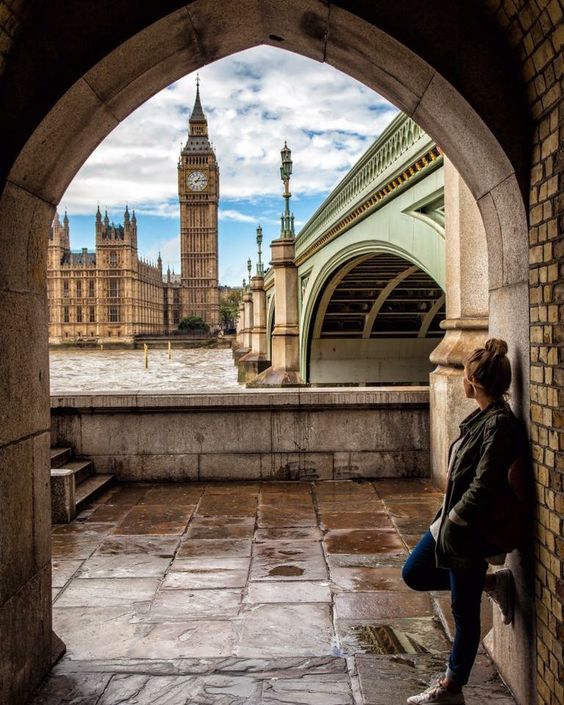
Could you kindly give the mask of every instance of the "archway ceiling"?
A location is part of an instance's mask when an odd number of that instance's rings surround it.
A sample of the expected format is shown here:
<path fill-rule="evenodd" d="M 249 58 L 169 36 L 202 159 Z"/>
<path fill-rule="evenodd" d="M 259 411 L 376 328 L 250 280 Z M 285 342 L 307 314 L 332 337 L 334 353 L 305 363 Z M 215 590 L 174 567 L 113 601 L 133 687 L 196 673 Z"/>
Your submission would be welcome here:
<path fill-rule="evenodd" d="M 68 90 L 84 77 L 83 99 L 89 102 L 91 91 L 108 109 L 95 117 L 103 124 L 82 148 L 88 153 L 124 116 L 165 85 L 197 67 L 246 48 L 265 43 L 285 48 L 333 64 L 391 98 L 400 108 L 415 116 L 425 129 L 446 148 L 444 135 L 434 134 L 430 109 L 442 111 L 448 87 L 463 96 L 493 133 L 512 165 L 523 188 L 528 166 L 523 160 L 530 134 L 526 97 L 520 81 L 507 81 L 507 75 L 519 75 L 516 60 L 498 28 L 492 23 L 486 1 L 453 3 L 449 0 L 406 0 L 399 4 L 316 0 L 289 0 L 283 4 L 273 0 L 241 0 L 233 5 L 216 0 L 161 0 L 157 3 L 116 0 L 101 7 L 97 0 L 79 0 L 71 3 L 27 2 L 27 10 L 0 80 L 0 103 L 11 108 L 0 111 L 0 125 L 4 146 L 0 160 L 0 177 L 6 176 L 27 139 Z M 488 189 L 512 173 L 502 165 L 491 177 Z M 87 154 L 70 166 L 74 174 Z M 419 58 L 411 62 L 405 48 L 409 48 Z M 75 117 L 84 123 L 79 109 Z"/>
<path fill-rule="evenodd" d="M 439 324 L 445 317 L 445 299 L 442 289 L 428 274 L 404 259 L 392 254 L 380 253 L 361 261 L 343 276 L 335 288 L 325 310 L 318 313 L 323 316 L 320 338 L 399 338 L 442 337 L 444 333 Z"/>

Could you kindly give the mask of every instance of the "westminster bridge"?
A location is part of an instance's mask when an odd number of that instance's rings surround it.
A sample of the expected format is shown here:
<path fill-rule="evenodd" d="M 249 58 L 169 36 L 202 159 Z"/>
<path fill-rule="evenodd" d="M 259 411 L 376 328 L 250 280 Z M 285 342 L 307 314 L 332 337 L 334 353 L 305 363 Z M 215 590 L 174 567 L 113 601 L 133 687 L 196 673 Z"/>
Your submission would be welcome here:
<path fill-rule="evenodd" d="M 242 304 L 238 332 L 238 353 L 241 378 L 253 387 L 279 383 L 278 364 L 257 378 L 273 358 L 273 336 L 283 331 L 286 339 L 284 363 L 288 377 L 280 384 L 426 384 L 432 368 L 429 357 L 444 333 L 439 324 L 445 317 L 445 257 L 444 160 L 440 148 L 412 119 L 400 113 L 337 186 L 294 238 L 291 221 L 286 229 L 283 217 L 281 238 L 273 243 L 273 266 L 262 277 L 262 264 L 258 261 L 256 275 L 250 281 Z M 275 279 L 286 278 L 278 293 Z M 275 310 L 280 309 L 281 319 L 276 323 Z M 283 251 L 280 265 L 276 259 L 282 247 Z"/>

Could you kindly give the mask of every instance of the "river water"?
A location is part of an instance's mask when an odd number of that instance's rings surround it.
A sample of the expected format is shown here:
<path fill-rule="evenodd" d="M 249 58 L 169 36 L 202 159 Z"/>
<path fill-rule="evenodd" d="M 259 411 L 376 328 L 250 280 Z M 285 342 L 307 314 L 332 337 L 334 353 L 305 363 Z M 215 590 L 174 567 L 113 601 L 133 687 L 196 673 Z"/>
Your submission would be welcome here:
<path fill-rule="evenodd" d="M 173 349 L 169 360 L 167 350 L 149 350 L 147 370 L 144 365 L 144 352 L 140 350 L 82 350 L 76 351 L 60 350 L 50 351 L 50 376 L 51 394 L 74 392 L 161 392 L 172 391 L 182 393 L 209 391 L 239 391 L 245 388 L 237 383 L 237 372 L 230 349 Z"/>

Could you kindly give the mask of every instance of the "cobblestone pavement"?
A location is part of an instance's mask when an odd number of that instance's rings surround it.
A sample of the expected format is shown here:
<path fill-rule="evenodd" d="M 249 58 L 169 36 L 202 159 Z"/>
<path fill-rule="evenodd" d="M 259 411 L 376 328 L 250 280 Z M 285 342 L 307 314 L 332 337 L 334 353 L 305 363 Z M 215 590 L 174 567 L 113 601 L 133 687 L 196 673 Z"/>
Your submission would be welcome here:
<path fill-rule="evenodd" d="M 53 571 L 54 629 L 67 645 L 67 651 L 33 701 L 33 705 L 365 705 L 403 705 L 407 696 L 423 689 L 433 674 L 443 669 L 450 644 L 435 609 L 446 597 L 414 593 L 401 582 L 401 564 L 441 502 L 441 495 L 423 480 L 383 480 L 377 481 L 154 484 L 115 486 L 71 523 L 53 528 Z M 481 653 L 465 697 L 468 705 L 514 704 L 485 654 Z"/>

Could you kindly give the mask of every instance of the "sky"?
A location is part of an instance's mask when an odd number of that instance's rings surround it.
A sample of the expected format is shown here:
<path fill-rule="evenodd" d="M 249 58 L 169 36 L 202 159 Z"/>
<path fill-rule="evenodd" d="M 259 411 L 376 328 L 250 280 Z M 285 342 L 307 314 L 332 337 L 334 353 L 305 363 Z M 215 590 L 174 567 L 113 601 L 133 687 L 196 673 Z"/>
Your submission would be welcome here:
<path fill-rule="evenodd" d="M 250 49 L 199 69 L 201 99 L 220 170 L 219 239 L 219 284 L 237 286 L 247 274 L 246 262 L 249 257 L 256 262 L 256 228 L 259 223 L 264 230 L 263 261 L 269 262 L 269 242 L 279 236 L 283 186 L 279 175 L 280 151 L 286 139 L 292 151 L 293 167 L 291 209 L 296 217 L 296 231 L 305 224 L 328 194 L 395 116 L 398 110 L 374 91 L 330 66 L 272 47 L 263 46 Z M 125 204 L 137 212 L 139 255 L 155 262 L 160 251 L 164 266 L 179 272 L 179 228 L 177 182 L 177 163 L 182 143 L 186 142 L 189 116 L 194 102 L 196 74 L 189 74 L 152 97 L 119 125 L 92 154 L 74 178 L 58 207 L 60 212 L 66 209 L 70 220 L 72 249 L 95 248 L 94 217 L 98 203 L 114 222 L 122 222 Z"/>

